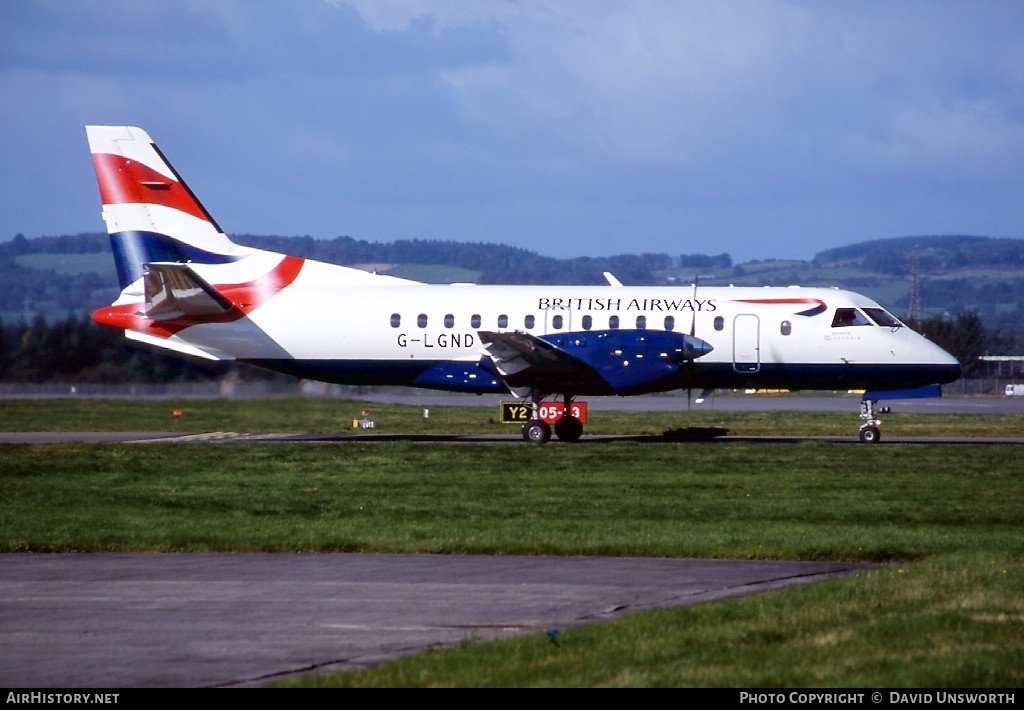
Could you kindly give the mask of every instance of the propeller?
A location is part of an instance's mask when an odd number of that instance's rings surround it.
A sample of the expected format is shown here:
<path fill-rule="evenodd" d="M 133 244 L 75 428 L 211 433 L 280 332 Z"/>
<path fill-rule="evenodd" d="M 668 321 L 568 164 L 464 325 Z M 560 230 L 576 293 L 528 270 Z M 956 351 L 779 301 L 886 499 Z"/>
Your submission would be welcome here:
<path fill-rule="evenodd" d="M 693 284 L 691 325 L 689 335 L 698 342 L 703 342 L 696 339 L 696 329 L 697 295 L 698 285 L 701 274 L 697 273 L 694 277 Z M 692 395 L 692 385 L 696 358 L 710 350 L 710 346 L 706 342 L 702 348 L 707 345 L 708 349 L 697 354 L 689 360 L 689 371 L 687 379 L 688 383 L 687 392 L 688 413 L 691 411 L 693 398 Z M 704 388 L 701 393 L 697 403 L 702 403 L 707 396 L 713 391 L 713 388 Z"/>
<path fill-rule="evenodd" d="M 693 297 L 691 301 L 691 321 L 690 336 L 695 339 L 696 309 L 696 300 L 699 274 L 695 274 L 693 284 Z M 694 358 L 689 359 L 689 366 L 687 394 L 688 414 L 691 412 L 692 404 L 692 391 L 693 369 Z"/>

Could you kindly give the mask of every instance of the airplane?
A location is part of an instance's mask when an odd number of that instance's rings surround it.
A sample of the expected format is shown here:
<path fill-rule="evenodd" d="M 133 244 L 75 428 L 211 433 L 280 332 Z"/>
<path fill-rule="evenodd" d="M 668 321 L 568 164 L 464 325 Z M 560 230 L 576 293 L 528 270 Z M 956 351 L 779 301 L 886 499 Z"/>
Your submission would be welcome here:
<path fill-rule="evenodd" d="M 840 289 L 795 287 L 626 286 L 606 272 L 607 286 L 429 284 L 244 246 L 229 238 L 141 127 L 87 125 L 87 134 L 122 293 L 113 303 L 92 313 L 95 323 L 123 330 L 129 341 L 180 355 L 245 364 L 326 383 L 415 387 L 459 392 L 510 394 L 530 404 L 532 414 L 521 430 L 525 441 L 538 442 L 580 440 L 584 425 L 571 406 L 576 398 L 701 389 L 699 401 L 717 389 L 862 390 L 860 441 L 879 442 L 878 399 L 938 395 L 940 386 L 962 376 L 959 361 L 866 296 Z M 565 410 L 552 426 L 537 414 L 543 400 L 561 398 Z"/>

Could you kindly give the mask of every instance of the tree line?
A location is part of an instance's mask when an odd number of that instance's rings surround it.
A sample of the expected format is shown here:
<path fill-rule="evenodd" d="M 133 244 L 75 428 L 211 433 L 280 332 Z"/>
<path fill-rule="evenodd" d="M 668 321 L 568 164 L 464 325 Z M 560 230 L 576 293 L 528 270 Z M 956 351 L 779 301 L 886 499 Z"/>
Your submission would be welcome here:
<path fill-rule="evenodd" d="M 218 363 L 206 364 L 188 362 L 131 346 L 121 331 L 96 325 L 87 315 L 71 312 L 64 319 L 49 323 L 40 313 L 30 321 L 22 319 L 11 326 L 0 320 L 0 381 L 39 383 L 51 382 L 104 383 L 157 383 L 213 379 L 227 372 L 226 366 Z"/>
<path fill-rule="evenodd" d="M 606 283 L 602 273 L 609 270 L 625 283 L 644 285 L 658 283 L 656 272 L 674 267 L 679 259 L 663 253 L 624 254 L 606 257 L 580 257 L 564 259 L 543 256 L 525 249 L 503 245 L 435 240 L 408 239 L 385 243 L 365 241 L 343 236 L 328 240 L 300 237 L 237 235 L 236 241 L 249 246 L 342 265 L 374 263 L 405 263 L 452 266 L 481 272 L 477 282 L 482 284 L 553 285 L 590 285 Z"/>

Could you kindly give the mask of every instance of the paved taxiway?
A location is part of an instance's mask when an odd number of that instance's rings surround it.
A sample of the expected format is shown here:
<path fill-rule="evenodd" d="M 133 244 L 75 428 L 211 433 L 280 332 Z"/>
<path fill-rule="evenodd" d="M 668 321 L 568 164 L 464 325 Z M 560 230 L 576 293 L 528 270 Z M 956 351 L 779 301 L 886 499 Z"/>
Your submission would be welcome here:
<path fill-rule="evenodd" d="M 538 644 L 550 644 L 546 631 L 557 628 L 562 645 L 572 644 L 570 630 L 579 624 L 615 618 L 638 610 L 707 601 L 824 579 L 866 567 L 845 563 L 616 558 L 352 554 L 1 554 L 0 564 L 0 687 L 16 688 L 217 687 L 254 685 L 289 674 L 353 669 L 442 645 L 535 632 Z"/>
<path fill-rule="evenodd" d="M 478 435 L 443 434 L 433 435 L 394 435 L 372 432 L 348 432 L 336 434 L 253 434 L 233 432 L 190 433 L 149 431 L 120 432 L 0 432 L 0 443 L 47 443 L 70 442 L 114 443 L 118 442 L 213 443 L 257 443 L 294 442 L 317 443 L 400 440 L 445 443 L 519 442 L 521 438 L 509 427 L 501 433 Z M 756 395 L 712 397 L 700 405 L 692 405 L 693 409 L 706 408 L 729 411 L 848 411 L 850 415 L 850 436 L 813 437 L 775 436 L 749 437 L 723 436 L 714 437 L 716 441 L 756 440 L 766 442 L 786 442 L 810 440 L 858 444 L 859 398 L 853 395 L 833 396 Z M 986 397 L 968 398 L 946 397 L 881 403 L 898 412 L 948 414 L 1024 414 L 1024 397 Z M 667 412 L 666 425 L 685 425 L 686 399 L 676 396 L 590 398 L 591 410 Z M 502 397 L 465 395 L 383 393 L 361 396 L 368 405 L 392 403 L 422 407 L 428 411 L 431 407 L 450 406 L 476 406 L 493 409 L 496 414 Z M 882 443 L 991 443 L 1024 444 L 1024 430 L 1021 437 L 902 437 L 885 430 Z M 671 440 L 660 436 L 598 436 L 585 434 L 581 444 L 629 438 L 653 443 Z"/>
<path fill-rule="evenodd" d="M 93 443 L 224 443 L 301 443 L 340 444 L 360 442 L 394 442 L 470 444 L 481 443 L 525 445 L 520 434 L 478 434 L 474 435 L 357 433 L 349 434 L 318 434 L 214 432 L 190 434 L 155 432 L 0 432 L 0 444 Z M 809 441 L 863 445 L 855 433 L 848 436 L 752 436 L 708 435 L 698 432 L 690 434 L 684 430 L 674 435 L 584 435 L 574 446 L 597 445 L 608 442 L 628 440 L 653 444 L 692 441 L 713 441 L 724 444 L 729 442 L 754 441 L 769 444 L 779 444 Z M 885 433 L 881 444 L 1005 444 L 1024 445 L 1024 437 L 893 436 Z M 554 437 L 550 446 L 563 445 Z"/>
<path fill-rule="evenodd" d="M 850 412 L 856 425 L 861 396 L 855 394 L 841 395 L 712 394 L 699 404 L 691 403 L 691 411 L 711 410 L 732 411 L 829 411 Z M 987 396 L 983 397 L 945 397 L 881 401 L 879 406 L 889 406 L 895 411 L 909 413 L 996 414 L 1024 414 L 1024 396 Z M 391 403 L 425 407 L 440 406 L 472 406 L 491 407 L 497 413 L 500 400 L 511 398 L 507 396 L 485 395 L 480 396 L 423 392 L 412 393 L 396 391 L 360 395 L 358 399 L 373 403 Z M 673 394 L 632 397 L 598 397 L 588 398 L 591 410 L 669 412 L 685 415 L 687 408 L 686 396 Z"/>

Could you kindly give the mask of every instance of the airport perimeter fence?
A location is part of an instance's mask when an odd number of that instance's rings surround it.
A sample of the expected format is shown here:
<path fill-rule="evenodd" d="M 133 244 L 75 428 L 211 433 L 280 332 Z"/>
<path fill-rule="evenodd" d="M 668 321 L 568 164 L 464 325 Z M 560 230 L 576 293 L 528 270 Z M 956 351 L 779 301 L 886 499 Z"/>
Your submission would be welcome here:
<path fill-rule="evenodd" d="M 343 386 L 305 380 L 292 382 L 238 382 L 230 379 L 219 381 L 162 383 L 0 383 L 0 399 L 29 398 L 136 398 L 143 399 L 188 398 L 200 399 L 211 398 L 257 398 L 302 396 L 340 398 L 357 398 L 361 395 L 386 389 L 357 386 Z"/>

